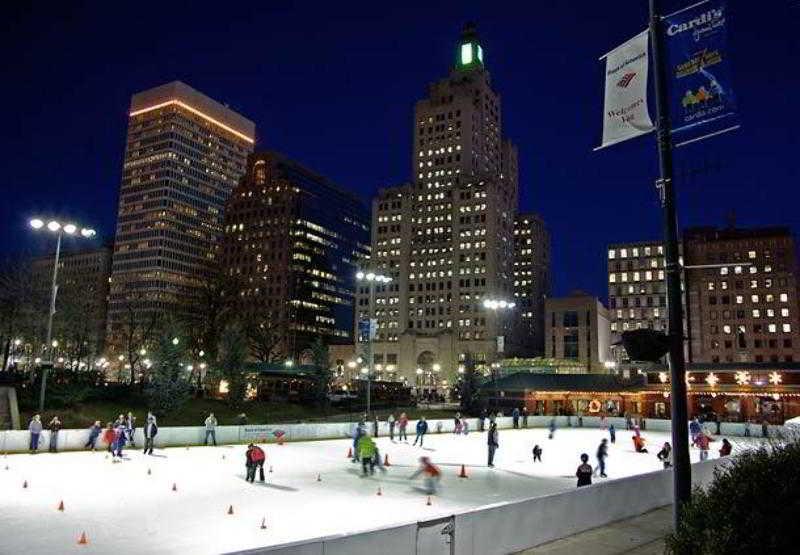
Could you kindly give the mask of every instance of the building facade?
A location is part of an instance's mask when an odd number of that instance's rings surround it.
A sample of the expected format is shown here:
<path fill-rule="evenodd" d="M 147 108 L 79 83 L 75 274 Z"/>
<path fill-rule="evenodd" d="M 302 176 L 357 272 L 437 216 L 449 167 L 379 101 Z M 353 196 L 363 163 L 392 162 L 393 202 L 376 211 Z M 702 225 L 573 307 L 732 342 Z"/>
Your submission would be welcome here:
<path fill-rule="evenodd" d="M 225 236 L 221 256 L 223 270 L 238 282 L 240 290 L 238 313 L 245 317 L 245 321 L 262 327 L 264 352 L 259 357 L 268 359 L 288 358 L 307 363 L 309 347 L 320 336 L 326 344 L 354 342 L 355 275 L 369 254 L 369 213 L 358 198 L 318 174 L 276 152 L 259 152 L 250 157 L 246 174 L 225 206 Z"/>
<path fill-rule="evenodd" d="M 518 176 L 516 147 L 502 137 L 501 99 L 492 87 L 490 77 L 484 65 L 484 51 L 473 26 L 467 24 L 458 43 L 456 62 L 448 77 L 430 85 L 427 97 L 415 103 L 411 184 L 383 189 L 373 203 L 373 255 L 368 268 L 392 276 L 393 282 L 377 287 L 375 306 L 370 308 L 367 288 L 360 289 L 358 318 L 367 318 L 371 311 L 378 322 L 378 336 L 373 346 L 375 368 L 389 364 L 396 368 L 396 376 L 412 383 L 421 375 L 434 370 L 441 382 L 454 379 L 461 361 L 469 353 L 482 365 L 501 357 L 504 342 L 497 338 L 508 334 L 509 315 L 484 309 L 482 301 L 492 299 L 513 300 L 514 217 L 517 209 Z"/>
<path fill-rule="evenodd" d="M 179 314 L 185 310 L 215 260 L 222 231 L 224 205 L 245 169 L 247 155 L 252 151 L 255 138 L 254 123 L 181 82 L 176 81 L 133 95 L 131 102 L 115 239 L 110 297 L 108 331 L 112 339 L 126 326 L 132 314 L 137 318 L 157 317 L 166 314 Z"/>
<path fill-rule="evenodd" d="M 514 295 L 520 321 L 514 328 L 514 339 L 512 343 L 518 356 L 526 357 L 544 354 L 544 303 L 551 293 L 551 248 L 550 235 L 541 216 L 533 213 L 519 213 L 515 219 L 514 226 L 514 241 L 515 255 L 513 263 Z"/>
<path fill-rule="evenodd" d="M 739 229 L 689 228 L 683 233 L 688 290 L 688 326 L 690 362 L 705 363 L 770 363 L 800 361 L 800 322 L 798 318 L 797 261 L 794 240 L 788 228 Z"/>
<path fill-rule="evenodd" d="M 610 334 L 608 312 L 598 299 L 582 292 L 573 292 L 571 296 L 545 299 L 545 349 L 547 358 L 577 360 L 585 364 L 586 370 L 590 372 L 606 372 L 605 363 L 609 360 Z"/>

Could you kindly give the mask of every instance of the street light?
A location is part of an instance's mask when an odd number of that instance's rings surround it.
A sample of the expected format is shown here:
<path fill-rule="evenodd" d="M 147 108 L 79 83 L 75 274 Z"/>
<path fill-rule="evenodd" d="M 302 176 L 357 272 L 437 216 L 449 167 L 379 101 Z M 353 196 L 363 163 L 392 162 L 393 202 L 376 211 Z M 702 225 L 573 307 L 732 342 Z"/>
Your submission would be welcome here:
<path fill-rule="evenodd" d="M 367 353 L 368 361 L 366 408 L 367 417 L 369 417 L 371 405 L 371 380 L 373 373 L 374 366 L 373 345 L 373 318 L 375 290 L 376 285 L 385 285 L 392 281 L 391 277 L 372 271 L 365 272 L 360 271 L 356 273 L 356 278 L 359 282 L 366 281 L 369 289 L 368 324 L 367 331 Z"/>
<path fill-rule="evenodd" d="M 57 277 L 62 237 L 64 233 L 72 235 L 79 229 L 75 224 L 70 222 L 63 224 L 56 220 L 51 220 L 46 223 L 47 230 L 56 234 L 56 246 L 52 279 L 50 305 L 48 315 L 45 348 L 44 354 L 47 358 L 42 368 L 42 379 L 40 391 L 39 408 L 41 414 L 44 410 L 48 365 L 52 367 L 52 330 L 55 311 L 57 291 Z M 29 221 L 30 227 L 36 231 L 42 230 L 45 226 L 44 219 L 37 217 Z M 81 235 L 87 239 L 95 236 L 95 230 L 88 228 L 81 228 Z"/>

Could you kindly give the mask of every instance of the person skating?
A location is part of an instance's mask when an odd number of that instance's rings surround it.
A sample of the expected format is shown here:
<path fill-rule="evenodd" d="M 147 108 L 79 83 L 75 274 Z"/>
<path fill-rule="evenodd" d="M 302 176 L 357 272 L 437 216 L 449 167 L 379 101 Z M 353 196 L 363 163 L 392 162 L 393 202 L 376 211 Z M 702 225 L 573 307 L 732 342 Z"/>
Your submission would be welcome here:
<path fill-rule="evenodd" d="M 496 423 L 492 423 L 489 428 L 487 435 L 488 459 L 488 467 L 493 468 L 495 464 L 493 464 L 495 453 L 499 445 L 499 435 Z"/>
<path fill-rule="evenodd" d="M 414 480 L 419 474 L 424 474 L 425 491 L 429 495 L 433 495 L 436 493 L 441 474 L 440 470 L 434 465 L 432 463 L 428 457 L 424 456 L 419 458 L 420 465 L 419 469 L 408 478 Z"/>
<path fill-rule="evenodd" d="M 375 457 L 377 450 L 376 445 L 372 437 L 365 433 L 358 441 L 358 446 L 359 456 L 362 463 L 362 467 L 363 475 L 366 476 L 369 468 L 369 474 L 374 476 L 375 462 Z"/>
<path fill-rule="evenodd" d="M 549 424 L 549 432 L 548 439 L 553 439 L 556 429 L 556 418 L 552 417 Z"/>
<path fill-rule="evenodd" d="M 522 411 L 522 422 L 523 428 L 528 428 L 528 417 L 529 415 L 528 410 L 526 405 L 524 405 Z"/>
<path fill-rule="evenodd" d="M 519 424 L 520 412 L 518 407 L 514 407 L 512 411 L 512 424 L 514 429 L 518 429 L 519 428 Z"/>
<path fill-rule="evenodd" d="M 455 417 L 454 418 L 454 427 L 453 434 L 456 435 L 460 435 L 462 430 L 462 419 L 460 413 L 456 413 Z"/>
<path fill-rule="evenodd" d="M 246 480 L 254 484 L 257 468 L 259 471 L 259 478 L 262 483 L 265 482 L 264 466 L 266 455 L 264 451 L 259 447 L 251 443 L 248 446 L 246 453 Z"/>
<path fill-rule="evenodd" d="M 639 435 L 635 435 L 631 438 L 634 444 L 635 451 L 638 453 L 648 453 L 648 450 L 644 446 L 646 441 Z"/>
<path fill-rule="evenodd" d="M 691 439 L 691 445 L 694 446 L 696 445 L 696 440 L 698 436 L 701 432 L 701 426 L 697 417 L 694 417 L 690 422 L 689 427 L 689 431 Z"/>
<path fill-rule="evenodd" d="M 125 423 L 127 437 L 127 441 L 135 448 L 135 432 L 136 428 L 135 423 L 136 419 L 134 415 L 129 411 L 126 418 Z"/>
<path fill-rule="evenodd" d="M 407 432 L 408 418 L 405 412 L 402 412 L 398 420 L 398 428 L 399 432 L 398 436 L 398 440 L 408 442 Z"/>
<path fill-rule="evenodd" d="M 600 476 L 604 478 L 607 477 L 605 470 L 606 466 L 605 460 L 608 456 L 608 440 L 605 438 L 603 438 L 598 448 L 596 455 L 598 462 L 598 468 Z"/>
<path fill-rule="evenodd" d="M 48 425 L 48 429 L 50 433 L 49 444 L 49 451 L 53 453 L 57 452 L 58 436 L 59 432 L 62 428 L 62 424 L 58 417 L 59 416 L 54 416 L 51 420 Z"/>
<path fill-rule="evenodd" d="M 577 469 L 576 473 L 577 483 L 577 487 L 581 487 L 591 485 L 593 472 L 592 466 L 588 464 L 589 456 L 585 453 L 580 455 L 581 463 Z"/>
<path fill-rule="evenodd" d="M 486 409 L 482 409 L 478 420 L 479 422 L 479 431 L 481 432 L 485 431 L 485 422 L 487 417 L 487 413 Z"/>
<path fill-rule="evenodd" d="M 91 448 L 92 451 L 95 451 L 96 447 L 96 443 L 102 431 L 102 427 L 100 421 L 95 421 L 93 425 L 89 428 L 89 436 L 84 448 Z"/>
<path fill-rule="evenodd" d="M 416 436 L 412 446 L 416 446 L 418 440 L 421 448 L 423 446 L 424 436 L 428 430 L 428 424 L 425 419 L 425 417 L 421 417 L 417 423 L 416 428 Z"/>
<path fill-rule="evenodd" d="M 204 422 L 205 426 L 205 435 L 204 444 L 208 446 L 208 440 L 210 436 L 215 447 L 217 445 L 216 440 L 216 435 L 215 433 L 218 422 L 213 412 L 211 412 Z"/>
<path fill-rule="evenodd" d="M 464 436 L 468 435 L 469 431 L 469 424 L 468 419 L 464 418 L 462 420 L 462 432 Z"/>
<path fill-rule="evenodd" d="M 379 435 L 379 419 L 377 415 L 378 414 L 376 414 L 373 420 L 373 435 L 376 439 Z"/>
<path fill-rule="evenodd" d="M 609 424 L 608 430 L 610 438 L 610 442 L 615 445 L 616 439 L 616 430 L 613 424 Z"/>
<path fill-rule="evenodd" d="M 145 439 L 144 448 L 144 454 L 153 455 L 154 439 L 158 432 L 157 418 L 150 412 L 148 412 L 144 428 L 144 435 Z"/>
<path fill-rule="evenodd" d="M 719 456 L 722 457 L 729 456 L 732 451 L 732 446 L 727 438 L 723 438 L 721 447 L 719 450 Z"/>
<path fill-rule="evenodd" d="M 657 453 L 657 457 L 663 464 L 663 468 L 666 469 L 670 468 L 672 465 L 672 450 L 671 445 L 666 441 L 663 445 L 661 450 Z"/>
<path fill-rule="evenodd" d="M 766 419 L 763 419 L 761 424 L 762 430 L 762 437 L 766 438 L 769 437 L 769 430 L 768 423 Z"/>
<path fill-rule="evenodd" d="M 535 444 L 532 451 L 533 457 L 533 462 L 542 462 L 542 455 L 543 451 L 541 447 L 537 444 Z"/>
<path fill-rule="evenodd" d="M 114 426 L 112 422 L 108 422 L 103 432 L 103 440 L 106 444 L 106 449 L 108 453 L 113 453 L 115 436 Z"/>
<path fill-rule="evenodd" d="M 700 461 L 704 461 L 708 459 L 710 443 L 712 440 L 708 435 L 701 431 L 696 440 L 696 444 L 700 450 Z"/>
<path fill-rule="evenodd" d="M 360 420 L 354 428 L 352 438 L 353 436 L 352 453 L 353 457 L 351 461 L 355 463 L 359 462 L 358 445 L 360 438 L 367 433 L 366 432 L 364 421 Z"/>
<path fill-rule="evenodd" d="M 395 426 L 396 423 L 394 414 L 392 413 L 391 412 L 387 418 L 387 421 L 389 429 L 390 441 L 394 442 L 394 438 Z"/>
<path fill-rule="evenodd" d="M 39 442 L 41 433 L 43 428 L 40 415 L 36 414 L 32 418 L 29 424 L 29 430 L 30 436 L 29 449 L 31 453 L 36 453 L 38 449 Z"/>
<path fill-rule="evenodd" d="M 747 437 L 751 437 L 751 428 L 750 430 L 751 424 L 750 420 L 749 418 L 745 420 L 744 425 L 744 436 Z"/>
<path fill-rule="evenodd" d="M 112 456 L 114 457 L 114 461 L 117 461 L 117 457 L 121 462 L 122 458 L 123 449 L 126 443 L 126 432 L 125 425 L 121 423 L 114 427 L 114 447 L 112 451 Z"/>

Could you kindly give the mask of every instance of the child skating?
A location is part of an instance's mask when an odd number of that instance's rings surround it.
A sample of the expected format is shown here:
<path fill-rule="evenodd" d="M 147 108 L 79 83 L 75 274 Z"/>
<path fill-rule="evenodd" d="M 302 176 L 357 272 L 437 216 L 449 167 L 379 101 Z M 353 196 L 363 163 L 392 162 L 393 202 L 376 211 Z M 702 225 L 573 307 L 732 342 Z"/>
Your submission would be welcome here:
<path fill-rule="evenodd" d="M 542 462 L 542 458 L 541 458 L 543 450 L 542 449 L 537 443 L 533 448 L 532 452 L 533 456 L 533 462 Z"/>
<path fill-rule="evenodd" d="M 428 457 L 423 456 L 419 458 L 420 467 L 416 472 L 409 477 L 409 479 L 414 479 L 421 474 L 424 474 L 425 492 L 429 495 L 434 495 L 437 490 L 441 475 L 440 470 L 434 465 L 432 463 Z"/>

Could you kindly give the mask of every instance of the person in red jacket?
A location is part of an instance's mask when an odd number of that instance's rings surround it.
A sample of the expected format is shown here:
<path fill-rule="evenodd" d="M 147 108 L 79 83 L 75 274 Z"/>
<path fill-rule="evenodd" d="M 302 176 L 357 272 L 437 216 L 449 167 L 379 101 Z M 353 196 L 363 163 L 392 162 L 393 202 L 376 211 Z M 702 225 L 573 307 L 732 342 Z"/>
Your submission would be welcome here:
<path fill-rule="evenodd" d="M 646 441 L 639 435 L 634 435 L 632 438 L 634 445 L 636 453 L 648 453 L 647 449 L 644 446 Z"/>
<path fill-rule="evenodd" d="M 724 457 L 730 455 L 732 451 L 732 446 L 728 439 L 724 438 L 722 441 L 722 445 L 720 449 L 719 448 L 719 453 L 720 457 Z"/>
<path fill-rule="evenodd" d="M 441 472 L 438 467 L 434 465 L 428 457 L 423 456 L 419 459 L 420 465 L 419 469 L 408 478 L 413 479 L 422 474 L 424 474 L 425 484 L 425 491 L 430 495 L 435 495 L 439 481 L 441 477 Z"/>
<path fill-rule="evenodd" d="M 252 483 L 254 482 L 257 468 L 260 472 L 260 481 L 265 483 L 264 465 L 266 457 L 265 452 L 259 447 L 251 443 L 248 447 L 246 454 L 246 467 L 247 471 L 246 480 Z"/>
<path fill-rule="evenodd" d="M 110 454 L 113 450 L 115 439 L 115 431 L 113 426 L 111 422 L 108 422 L 106 428 L 103 433 L 103 439 L 107 445 L 107 449 Z"/>

